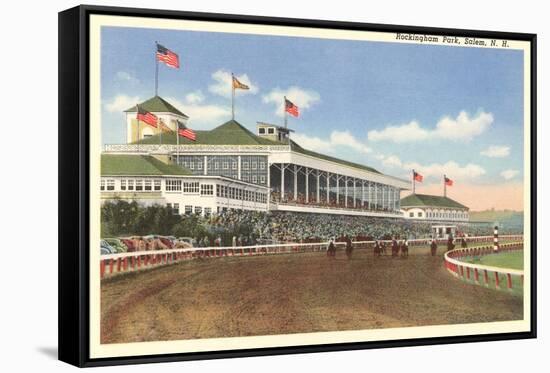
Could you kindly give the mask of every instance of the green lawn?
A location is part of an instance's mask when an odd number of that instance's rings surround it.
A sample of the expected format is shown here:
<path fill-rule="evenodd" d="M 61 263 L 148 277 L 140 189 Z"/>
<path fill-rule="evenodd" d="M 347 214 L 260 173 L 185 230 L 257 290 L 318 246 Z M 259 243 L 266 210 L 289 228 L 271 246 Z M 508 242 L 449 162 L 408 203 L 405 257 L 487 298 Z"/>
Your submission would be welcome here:
<path fill-rule="evenodd" d="M 487 255 L 477 258 L 468 258 L 464 260 L 469 263 L 513 269 L 522 270 L 524 266 L 523 261 L 523 251 L 513 251 L 511 252 L 507 252 L 495 254 Z"/>
<path fill-rule="evenodd" d="M 461 258 L 461 261 L 470 263 L 505 268 L 523 270 L 523 251 L 513 251 L 487 255 L 480 257 L 473 257 Z M 499 275 L 500 290 L 505 290 L 514 295 L 523 295 L 523 282 L 520 276 L 512 276 L 512 289 L 508 289 L 507 284 L 507 275 L 501 272 Z M 495 272 L 490 272 L 488 277 L 489 281 L 488 288 L 495 288 Z M 483 270 L 479 275 L 479 280 L 480 284 L 484 284 Z M 473 282 L 474 280 L 473 272 L 469 281 L 467 280 L 465 275 L 463 278 L 464 281 Z"/>

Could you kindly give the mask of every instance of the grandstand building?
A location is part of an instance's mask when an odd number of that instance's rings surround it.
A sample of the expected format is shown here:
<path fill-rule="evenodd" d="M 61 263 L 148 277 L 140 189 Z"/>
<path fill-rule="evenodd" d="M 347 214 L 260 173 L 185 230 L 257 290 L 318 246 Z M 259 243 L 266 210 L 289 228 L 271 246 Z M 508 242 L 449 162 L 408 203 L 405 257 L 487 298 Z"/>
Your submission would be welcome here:
<path fill-rule="evenodd" d="M 160 97 L 156 96 L 138 105 L 143 109 L 155 114 L 164 123 L 156 128 L 136 120 L 136 106 L 126 110 L 127 143 L 105 145 L 103 155 L 106 165 L 111 162 L 120 163 L 119 176 L 102 169 L 102 183 L 116 190 L 102 189 L 102 198 L 107 199 L 112 198 L 115 192 L 127 194 L 128 190 L 121 190 L 123 177 L 141 180 L 143 176 L 126 167 L 120 156 L 133 156 L 132 161 L 153 164 L 158 170 L 156 175 L 145 175 L 155 180 L 160 180 L 160 190 L 146 190 L 158 194 L 147 197 L 142 194 L 140 200 L 151 202 L 159 195 L 166 203 L 178 203 L 180 208 L 184 206 L 202 207 L 203 214 L 208 205 L 211 212 L 226 208 L 242 208 L 262 210 L 289 211 L 371 216 L 402 217 L 400 202 L 400 191 L 409 189 L 409 181 L 383 174 L 373 168 L 326 155 L 303 148 L 293 141 L 289 129 L 266 123 L 257 123 L 256 133 L 251 132 L 235 120 L 228 121 L 211 130 L 196 131 L 196 142 L 176 135 L 177 122 L 186 123 L 190 118 Z M 178 202 L 174 198 L 174 190 L 167 190 L 173 178 L 185 183 L 198 182 L 200 192 L 203 185 L 212 184 L 214 189 L 213 197 L 216 201 L 202 202 L 207 197 L 199 192 L 195 193 L 192 201 L 186 202 L 191 197 L 182 190 Z M 245 199 L 241 192 L 232 193 L 231 203 L 223 203 L 228 197 L 223 193 L 224 187 L 236 188 L 253 192 L 267 197 L 254 197 L 254 202 Z"/>
<path fill-rule="evenodd" d="M 469 208 L 452 199 L 447 197 L 421 194 L 412 194 L 403 198 L 400 203 L 403 216 L 407 219 L 419 220 L 437 222 L 464 223 L 469 222 Z"/>
<path fill-rule="evenodd" d="M 135 200 L 144 205 L 160 204 L 171 207 L 176 214 L 197 214 L 206 216 L 227 209 L 233 209 L 267 211 L 268 187 L 241 181 L 222 176 L 212 176 L 208 175 L 194 176 L 189 169 L 166 163 L 152 156 L 136 154 L 103 154 L 101 158 L 101 200 Z"/>

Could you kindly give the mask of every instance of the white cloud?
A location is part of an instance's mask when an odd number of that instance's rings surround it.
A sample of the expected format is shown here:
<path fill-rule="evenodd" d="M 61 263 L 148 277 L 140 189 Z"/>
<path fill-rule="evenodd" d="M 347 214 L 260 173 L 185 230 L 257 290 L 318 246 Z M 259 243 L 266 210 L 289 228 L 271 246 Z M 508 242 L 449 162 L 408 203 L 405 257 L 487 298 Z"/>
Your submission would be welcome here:
<path fill-rule="evenodd" d="M 221 69 L 214 72 L 211 76 L 214 81 L 208 88 L 211 93 L 227 98 L 231 97 L 232 92 L 232 79 L 231 72 Z M 251 81 L 247 74 L 235 75 L 235 77 L 242 83 L 249 86 L 250 90 L 245 90 L 239 89 L 235 90 L 235 95 L 256 94 L 259 90 L 257 85 Z"/>
<path fill-rule="evenodd" d="M 329 140 L 325 140 L 318 137 L 312 137 L 299 133 L 293 133 L 290 138 L 304 148 L 315 151 L 320 152 L 329 152 L 331 149 L 331 144 Z"/>
<path fill-rule="evenodd" d="M 389 126 L 380 131 L 376 130 L 372 130 L 368 132 L 368 139 L 371 141 L 392 141 L 397 143 L 417 141 L 427 139 L 431 135 L 429 131 L 422 128 L 420 126 L 415 120 L 407 124 L 399 126 Z"/>
<path fill-rule="evenodd" d="M 419 123 L 415 121 L 406 124 L 393 126 L 388 126 L 382 130 L 372 130 L 368 132 L 368 139 L 371 141 L 389 141 L 397 143 L 414 142 L 432 139 L 442 139 L 454 141 L 469 141 L 475 137 L 483 133 L 490 127 L 494 120 L 492 113 L 481 112 L 472 118 L 467 112 L 463 111 L 455 118 L 447 116 L 438 121 L 434 129 L 428 129 L 421 127 Z"/>
<path fill-rule="evenodd" d="M 387 167 L 395 167 L 402 168 L 403 165 L 401 160 L 396 156 L 394 155 L 390 155 L 390 156 L 383 158 L 382 159 L 382 163 Z"/>
<path fill-rule="evenodd" d="M 503 171 L 499 174 L 506 180 L 509 180 L 514 178 L 515 177 L 519 174 L 519 171 L 517 170 L 512 169 L 508 169 Z"/>
<path fill-rule="evenodd" d="M 105 103 L 105 107 L 108 112 L 122 112 L 134 106 L 142 100 L 137 96 L 130 96 L 119 94 L 114 97 L 108 102 Z"/>
<path fill-rule="evenodd" d="M 408 170 L 414 169 L 419 172 L 424 176 L 429 177 L 442 178 L 444 174 L 453 179 L 467 180 L 474 179 L 485 174 L 486 172 L 484 168 L 476 164 L 470 163 L 462 166 L 454 161 L 449 161 L 445 163 L 433 163 L 425 166 L 415 162 L 403 163 L 403 169 Z"/>
<path fill-rule="evenodd" d="M 486 156 L 492 158 L 501 158 L 509 156 L 510 152 L 510 147 L 506 146 L 489 146 L 488 148 L 480 152 L 481 155 Z"/>
<path fill-rule="evenodd" d="M 300 112 L 311 108 L 315 104 L 320 101 L 320 95 L 316 91 L 303 89 L 297 86 L 292 86 L 286 89 L 275 88 L 267 94 L 263 96 L 263 103 L 274 104 L 276 109 L 275 114 L 280 117 L 284 117 L 284 104 L 283 100 L 284 96 L 298 106 Z"/>
<path fill-rule="evenodd" d="M 474 179 L 485 174 L 486 172 L 484 168 L 476 164 L 470 163 L 465 165 L 461 165 L 454 161 L 449 161 L 445 163 L 435 163 L 424 165 L 417 162 L 404 162 L 398 157 L 394 155 L 387 156 L 380 154 L 376 158 L 380 160 L 383 165 L 390 168 L 397 168 L 409 172 L 413 169 L 427 178 L 437 179 L 441 179 L 444 174 L 453 179 L 467 180 Z"/>
<path fill-rule="evenodd" d="M 349 147 L 360 153 L 370 153 L 371 149 L 351 135 L 348 131 L 333 131 L 328 139 L 322 139 L 318 137 L 312 137 L 299 133 L 293 133 L 290 138 L 301 146 L 307 149 L 326 153 L 328 152 L 333 153 L 336 147 Z"/>
<path fill-rule="evenodd" d="M 132 73 L 125 71 L 118 71 L 115 75 L 117 81 L 127 82 L 134 83 L 139 83 L 139 79 L 135 77 Z"/>
<path fill-rule="evenodd" d="M 185 101 L 190 104 L 198 104 L 204 101 L 205 98 L 203 94 L 202 95 L 202 91 L 198 90 L 199 91 L 192 92 L 186 95 L 185 97 Z"/>
<path fill-rule="evenodd" d="M 183 102 L 175 98 L 171 97 L 165 99 L 189 117 L 189 126 L 194 129 L 207 129 L 212 128 L 230 119 L 230 110 L 228 107 L 209 104 L 205 104 L 197 103 L 195 95 L 190 98 L 188 94 Z"/>
<path fill-rule="evenodd" d="M 350 147 L 356 151 L 362 153 L 369 153 L 373 150 L 358 140 L 348 131 L 332 131 L 330 138 L 330 143 L 335 146 L 345 146 Z"/>

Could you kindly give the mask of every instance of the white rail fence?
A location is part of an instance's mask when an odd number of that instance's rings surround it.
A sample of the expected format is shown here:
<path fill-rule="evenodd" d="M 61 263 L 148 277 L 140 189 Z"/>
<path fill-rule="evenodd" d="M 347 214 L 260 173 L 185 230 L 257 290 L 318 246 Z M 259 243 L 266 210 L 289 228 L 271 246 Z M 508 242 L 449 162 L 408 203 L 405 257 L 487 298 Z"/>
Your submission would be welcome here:
<path fill-rule="evenodd" d="M 100 272 L 101 278 L 110 275 L 145 269 L 162 265 L 166 265 L 185 260 L 218 258 L 222 257 L 285 254 L 311 252 L 325 252 L 329 242 L 318 242 L 316 243 L 292 243 L 246 246 L 224 247 L 184 248 L 164 250 L 131 252 L 101 255 L 100 260 Z M 468 243 L 475 243 L 492 242 L 493 236 L 479 236 L 466 238 Z M 376 241 L 352 241 L 354 248 L 363 249 L 372 248 Z M 429 245 L 431 239 L 409 240 L 409 247 Z M 523 239 L 521 235 L 500 236 L 505 240 L 516 240 Z M 335 242 L 337 248 L 345 246 L 345 242 Z M 447 240 L 438 240 L 438 243 L 445 243 Z M 379 242 L 389 243 L 389 240 Z"/>
<path fill-rule="evenodd" d="M 489 287 L 492 283 L 496 289 L 501 289 L 501 283 L 505 282 L 507 289 L 511 290 L 515 288 L 523 287 L 524 275 L 524 271 L 515 269 L 482 265 L 465 262 L 464 258 L 477 258 L 489 255 L 498 255 L 504 252 L 518 251 L 523 250 L 523 242 L 513 242 L 509 243 L 500 244 L 498 252 L 494 251 L 493 245 L 484 246 L 472 248 L 460 248 L 446 252 L 444 256 L 445 260 L 445 268 L 454 276 L 468 282 Z M 513 281 L 514 278 L 518 280 Z"/>

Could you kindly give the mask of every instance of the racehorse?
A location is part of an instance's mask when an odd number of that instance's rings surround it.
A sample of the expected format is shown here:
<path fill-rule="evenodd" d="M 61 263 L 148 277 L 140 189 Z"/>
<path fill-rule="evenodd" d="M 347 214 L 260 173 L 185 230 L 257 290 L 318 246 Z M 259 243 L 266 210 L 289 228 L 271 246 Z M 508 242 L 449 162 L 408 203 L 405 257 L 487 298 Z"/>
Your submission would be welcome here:
<path fill-rule="evenodd" d="M 392 242 L 392 257 L 397 257 L 399 253 L 399 244 L 397 240 L 395 239 L 393 239 Z"/>
<path fill-rule="evenodd" d="M 437 251 L 437 243 L 435 239 L 432 239 L 431 246 L 430 244 L 431 254 L 433 256 L 435 256 Z"/>
<path fill-rule="evenodd" d="M 408 242 L 407 240 L 403 240 L 400 246 L 401 254 L 402 257 L 408 257 Z"/>
<path fill-rule="evenodd" d="M 336 254 L 336 246 L 334 242 L 334 239 L 330 239 L 329 242 L 327 249 L 327 256 L 330 257 L 335 258 Z"/>
<path fill-rule="evenodd" d="M 347 235 L 345 238 L 346 247 L 345 252 L 348 259 L 349 260 L 351 259 L 353 250 L 353 245 L 351 240 Z"/>

